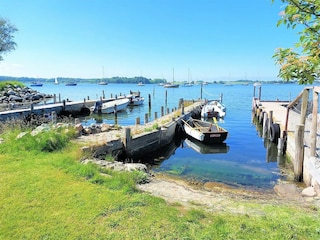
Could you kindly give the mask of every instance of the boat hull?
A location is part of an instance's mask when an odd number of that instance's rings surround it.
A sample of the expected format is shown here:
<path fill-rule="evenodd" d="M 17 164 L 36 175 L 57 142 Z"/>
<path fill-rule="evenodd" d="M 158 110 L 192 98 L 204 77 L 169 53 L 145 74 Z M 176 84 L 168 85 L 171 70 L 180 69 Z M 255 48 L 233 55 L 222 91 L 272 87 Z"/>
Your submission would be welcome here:
<path fill-rule="evenodd" d="M 205 144 L 215 144 L 222 143 L 226 140 L 228 135 L 228 131 L 220 127 L 216 124 L 213 124 L 208 122 L 192 119 L 191 119 L 186 122 L 185 121 L 184 128 L 185 132 L 188 136 Z"/>
<path fill-rule="evenodd" d="M 129 99 L 123 98 L 125 99 L 119 99 L 110 101 L 105 103 L 97 102 L 93 110 L 94 114 L 95 113 L 109 114 L 117 112 L 124 110 L 127 107 L 129 103 Z"/>

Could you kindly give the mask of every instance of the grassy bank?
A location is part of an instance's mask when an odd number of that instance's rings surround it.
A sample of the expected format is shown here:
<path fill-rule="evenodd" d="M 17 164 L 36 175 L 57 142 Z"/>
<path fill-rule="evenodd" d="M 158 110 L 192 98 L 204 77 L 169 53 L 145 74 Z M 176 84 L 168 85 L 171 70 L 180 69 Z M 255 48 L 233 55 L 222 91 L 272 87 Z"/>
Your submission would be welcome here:
<path fill-rule="evenodd" d="M 257 215 L 243 214 L 236 215 L 226 212 L 219 212 L 211 213 L 201 209 L 195 205 L 193 209 L 187 209 L 178 203 L 169 205 L 163 200 L 140 192 L 134 187 L 141 177 L 139 173 L 122 173 L 99 169 L 94 165 L 83 165 L 78 162 L 83 157 L 79 146 L 69 141 L 74 135 L 72 130 L 61 128 L 42 132 L 35 135 L 27 130 L 24 134 L 20 134 L 21 129 L 2 132 L 3 142 L 0 146 L 0 239 L 320 239 L 320 221 L 317 209 L 313 207 L 294 206 L 285 204 L 275 205 L 271 203 L 262 205 L 249 203 L 246 207 L 257 208 L 262 214 Z M 234 206 L 239 207 L 235 199 Z"/>

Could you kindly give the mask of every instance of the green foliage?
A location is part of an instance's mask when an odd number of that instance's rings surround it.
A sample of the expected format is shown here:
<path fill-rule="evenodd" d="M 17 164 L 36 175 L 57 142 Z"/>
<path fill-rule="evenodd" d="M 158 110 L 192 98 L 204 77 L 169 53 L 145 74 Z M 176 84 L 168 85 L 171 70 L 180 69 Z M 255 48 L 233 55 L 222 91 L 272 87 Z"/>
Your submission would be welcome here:
<path fill-rule="evenodd" d="M 17 30 L 18 29 L 7 20 L 3 18 L 0 17 L 0 61 L 4 59 L 3 58 L 1 55 L 5 54 L 15 49 L 16 48 L 16 44 L 13 39 L 13 35 Z"/>
<path fill-rule="evenodd" d="M 18 86 L 20 87 L 24 87 L 24 84 L 18 81 L 0 81 L 0 91 L 1 91 L 8 87 L 8 86 L 11 87 Z"/>
<path fill-rule="evenodd" d="M 0 151 L 2 153 L 15 151 L 26 152 L 32 151 L 47 152 L 51 152 L 63 149 L 68 144 L 70 139 L 74 138 L 76 134 L 75 130 L 72 128 L 67 128 L 61 127 L 57 128 L 53 127 L 54 128 L 50 128 L 38 130 L 27 130 L 23 132 L 20 132 L 20 128 L 16 129 L 12 129 L 9 131 L 5 131 L 2 135 L 4 142 Z"/>
<path fill-rule="evenodd" d="M 284 25 L 288 28 L 296 29 L 297 28 L 302 29 L 299 33 L 300 37 L 298 42 L 295 45 L 295 49 L 285 49 L 279 48 L 273 56 L 276 60 L 277 64 L 280 65 L 279 77 L 287 81 L 292 80 L 296 80 L 301 84 L 312 84 L 316 80 L 320 78 L 320 0 L 306 0 L 302 1 L 290 0 L 280 0 L 287 4 L 282 14 L 282 18 L 278 21 L 277 26 Z"/>

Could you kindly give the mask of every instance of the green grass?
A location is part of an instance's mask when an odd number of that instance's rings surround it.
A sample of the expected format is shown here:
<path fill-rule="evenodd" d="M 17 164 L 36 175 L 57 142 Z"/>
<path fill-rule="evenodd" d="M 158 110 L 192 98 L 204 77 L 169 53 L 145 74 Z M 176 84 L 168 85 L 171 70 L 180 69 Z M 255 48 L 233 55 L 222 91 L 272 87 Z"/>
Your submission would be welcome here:
<path fill-rule="evenodd" d="M 252 204 L 248 203 L 246 207 L 259 210 L 263 214 L 235 214 L 220 212 L 211 213 L 204 210 L 199 206 L 188 209 L 179 204 L 168 204 L 163 200 L 140 192 L 134 187 L 141 177 L 138 173 L 123 173 L 104 170 L 92 164 L 84 165 L 78 163 L 82 156 L 79 145 L 69 143 L 70 138 L 65 131 L 59 130 L 43 133 L 34 138 L 28 133 L 20 139 L 16 139 L 17 131 L 13 130 L 0 136 L 6 141 L 0 147 L 0 239 L 320 239 L 320 221 L 317 208 L 308 208 L 283 204 Z M 237 202 L 235 199 L 234 207 L 240 207 Z M 46 150 L 47 145 L 56 147 Z M 64 144 L 52 144 L 52 142 L 61 142 Z"/>

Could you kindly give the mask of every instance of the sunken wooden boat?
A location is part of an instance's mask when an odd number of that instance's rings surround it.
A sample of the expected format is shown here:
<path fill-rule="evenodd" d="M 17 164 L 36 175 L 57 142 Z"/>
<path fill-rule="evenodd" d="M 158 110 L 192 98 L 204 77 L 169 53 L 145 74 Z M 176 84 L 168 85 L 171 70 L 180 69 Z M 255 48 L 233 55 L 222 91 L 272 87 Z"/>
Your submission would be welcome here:
<path fill-rule="evenodd" d="M 226 139 L 228 135 L 228 131 L 223 128 L 219 126 L 216 120 L 213 122 L 209 122 L 191 118 L 190 118 L 186 121 L 184 121 L 184 129 L 186 134 L 192 138 L 197 140 L 205 144 L 212 144 L 223 143 Z"/>

